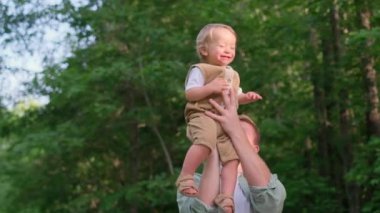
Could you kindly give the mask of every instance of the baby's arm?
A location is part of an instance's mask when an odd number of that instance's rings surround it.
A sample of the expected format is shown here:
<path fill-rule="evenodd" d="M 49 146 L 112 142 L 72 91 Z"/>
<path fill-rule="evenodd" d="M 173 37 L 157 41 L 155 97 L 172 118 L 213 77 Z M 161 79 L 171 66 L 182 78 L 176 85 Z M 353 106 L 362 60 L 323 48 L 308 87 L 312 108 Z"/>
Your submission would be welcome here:
<path fill-rule="evenodd" d="M 246 104 L 254 102 L 258 100 L 261 100 L 262 98 L 262 96 L 255 92 L 251 91 L 244 93 L 240 93 L 238 96 L 238 100 L 239 104 Z"/>
<path fill-rule="evenodd" d="M 205 85 L 200 87 L 194 87 L 190 89 L 186 90 L 186 99 L 189 101 L 198 101 L 203 99 L 213 94 L 221 94 L 223 90 L 228 90 L 229 86 L 227 82 L 226 82 L 224 78 L 217 78 Z"/>

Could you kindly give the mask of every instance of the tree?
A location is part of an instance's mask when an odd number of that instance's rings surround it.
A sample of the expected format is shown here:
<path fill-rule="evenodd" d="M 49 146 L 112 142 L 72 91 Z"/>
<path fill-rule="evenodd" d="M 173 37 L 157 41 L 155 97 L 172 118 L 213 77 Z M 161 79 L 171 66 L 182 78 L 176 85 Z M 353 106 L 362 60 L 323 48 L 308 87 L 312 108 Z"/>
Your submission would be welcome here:
<path fill-rule="evenodd" d="M 366 116 L 377 111 L 375 70 L 380 46 L 377 42 L 379 13 L 374 12 L 370 20 L 371 30 L 357 24 L 358 14 L 366 8 L 379 9 L 376 3 L 367 8 L 365 2 L 328 0 L 324 1 L 308 1 L 292 0 L 267 2 L 242 0 L 233 2 L 209 1 L 195 4 L 189 1 L 89 1 L 77 7 L 68 0 L 41 10 L 33 6 L 38 0 L 28 1 L 7 1 L 18 5 L 18 13 L 2 12 L 8 17 L 2 26 L 10 42 L 25 23 L 30 23 L 31 33 L 36 23 L 50 23 L 49 19 L 68 23 L 75 31 L 72 54 L 61 63 L 48 63 L 43 72 L 29 84 L 29 92 L 49 96 L 50 102 L 45 106 L 28 110 L 22 115 L 2 109 L 0 127 L 0 162 L 3 169 L 0 175 L 6 196 L 0 194 L 1 212 L 177 212 L 174 182 L 189 144 L 185 135 L 183 82 L 189 65 L 198 61 L 194 47 L 194 40 L 201 27 L 210 22 L 222 22 L 232 25 L 239 35 L 237 57 L 232 67 L 240 72 L 242 90 L 255 90 L 264 97 L 263 101 L 238 108 L 240 112 L 250 115 L 260 127 L 262 138 L 261 148 L 263 157 L 285 185 L 288 194 L 284 212 L 352 212 L 375 212 L 380 196 L 378 192 L 378 141 L 376 137 L 376 116 Z M 370 71 L 372 79 L 366 83 L 362 74 Z M 28 41 L 29 36 L 23 36 L 24 41 Z M 21 10 L 29 7 L 37 10 Z"/>

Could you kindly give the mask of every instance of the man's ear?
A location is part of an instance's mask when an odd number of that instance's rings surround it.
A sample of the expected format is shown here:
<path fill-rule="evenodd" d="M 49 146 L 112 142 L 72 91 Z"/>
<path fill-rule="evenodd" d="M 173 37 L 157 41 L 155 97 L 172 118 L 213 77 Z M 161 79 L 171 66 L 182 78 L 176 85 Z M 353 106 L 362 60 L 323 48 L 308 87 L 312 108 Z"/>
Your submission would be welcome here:
<path fill-rule="evenodd" d="M 253 148 L 256 152 L 257 153 L 259 153 L 260 149 L 261 148 L 257 145 L 254 145 Z"/>

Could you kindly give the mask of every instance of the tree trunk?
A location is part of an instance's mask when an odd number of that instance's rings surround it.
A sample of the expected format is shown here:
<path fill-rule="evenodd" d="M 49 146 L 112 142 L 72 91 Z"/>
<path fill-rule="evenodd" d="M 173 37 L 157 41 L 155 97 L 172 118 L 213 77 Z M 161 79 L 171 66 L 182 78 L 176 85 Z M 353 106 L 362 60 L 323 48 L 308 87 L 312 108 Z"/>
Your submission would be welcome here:
<path fill-rule="evenodd" d="M 361 56 L 361 69 L 363 73 L 365 85 L 366 99 L 368 105 L 366 114 L 367 114 L 366 118 L 367 128 L 367 135 L 369 139 L 372 136 L 380 137 L 380 116 L 378 108 L 379 104 L 378 91 L 376 79 L 376 71 L 374 67 L 375 62 L 373 56 L 369 53 L 374 41 L 371 39 L 367 39 L 366 43 Z M 372 14 L 370 10 L 369 2 L 366 0 L 355 0 L 360 27 L 366 30 L 371 30 L 371 18 Z"/>
<path fill-rule="evenodd" d="M 361 52 L 361 68 L 363 76 L 364 82 L 364 88 L 367 108 L 366 111 L 366 131 L 367 140 L 370 140 L 371 137 L 380 137 L 380 117 L 378 107 L 379 107 L 378 88 L 377 88 L 375 64 L 374 58 L 371 54 L 371 49 L 374 41 L 370 38 L 367 38 Z M 355 0 L 356 10 L 358 19 L 359 27 L 365 30 L 371 30 L 371 19 L 372 15 L 370 3 L 368 0 Z M 364 203 L 368 200 L 371 199 L 374 192 L 374 187 L 369 187 L 364 190 L 360 200 Z M 373 166 L 374 162 L 373 158 L 370 157 L 367 162 L 369 167 Z"/>
<path fill-rule="evenodd" d="M 352 126 L 352 119 L 349 107 L 350 103 L 349 96 L 349 92 L 344 82 L 337 82 L 338 91 L 339 115 L 339 132 L 338 139 L 334 146 L 336 151 L 335 171 L 335 184 L 340 188 L 342 192 L 347 192 L 339 197 L 344 206 L 348 206 L 349 212 L 354 213 L 359 211 L 359 192 L 358 187 L 355 183 L 350 183 L 344 180 L 344 175 L 349 171 L 352 166 L 353 160 L 353 151 L 352 146 L 354 142 L 353 140 L 354 130 Z M 339 7 L 336 0 L 333 1 L 330 19 L 333 43 L 333 64 L 337 73 L 337 79 L 345 79 L 344 73 L 344 68 L 340 63 L 344 55 L 344 51 L 341 42 L 341 32 Z"/>
<path fill-rule="evenodd" d="M 346 199 L 344 201 L 345 205 L 347 205 L 350 213 L 358 213 L 360 209 L 360 188 L 357 184 L 349 182 L 344 180 L 344 176 L 351 168 L 353 164 L 353 142 L 354 144 L 353 135 L 355 134 L 352 125 L 351 126 L 352 121 L 352 117 L 350 111 L 347 106 L 349 106 L 349 102 L 347 90 L 342 90 L 340 93 L 341 100 L 340 119 L 340 140 L 342 143 L 342 150 L 338 153 L 341 157 L 342 161 L 342 174 L 341 178 L 344 183 L 344 187 L 342 190 L 345 194 Z"/>
<path fill-rule="evenodd" d="M 154 123 L 150 123 L 152 124 L 148 124 L 152 129 L 158 140 L 163 151 L 168 167 L 169 172 L 172 176 L 174 173 L 174 169 L 171 157 L 169 152 L 166 146 L 166 144 L 159 130 L 157 125 Z M 148 94 L 145 89 L 146 88 L 142 88 L 143 92 L 145 101 L 150 110 L 152 117 L 154 116 L 153 107 L 151 103 L 150 98 L 148 95 Z M 143 66 L 140 61 L 139 63 L 139 68 L 142 80 L 144 85 L 146 85 L 145 78 L 142 72 Z"/>
<path fill-rule="evenodd" d="M 320 43 L 316 36 L 311 36 L 311 42 L 315 53 L 314 57 L 316 61 L 319 47 L 322 52 L 322 65 L 320 69 L 316 68 L 312 68 L 312 80 L 314 87 L 314 99 L 319 123 L 318 138 L 318 158 L 321 159 L 319 169 L 321 176 L 327 177 L 339 191 L 337 199 L 351 212 L 356 212 L 359 207 L 357 186 L 344 181 L 344 176 L 351 167 L 353 159 L 352 148 L 354 130 L 352 126 L 352 119 L 349 106 L 349 92 L 341 79 L 344 79 L 344 69 L 341 64 L 342 58 L 344 54 L 342 43 L 340 21 L 340 13 L 337 0 L 332 0 L 328 10 L 330 11 L 329 16 L 324 16 L 325 20 L 322 20 L 323 23 L 328 23 L 328 25 L 321 24 L 319 29 L 320 37 Z M 314 34 L 319 31 L 313 30 Z"/>
<path fill-rule="evenodd" d="M 131 122 L 130 126 L 129 127 L 131 146 L 131 150 L 128 156 L 128 162 L 130 162 L 128 168 L 130 171 L 129 178 L 131 182 L 131 185 L 136 185 L 139 179 L 140 161 L 140 160 L 137 153 L 140 148 L 139 137 L 139 132 L 138 123 L 136 122 Z M 130 203 L 129 212 L 133 213 L 137 213 L 138 211 L 138 205 L 133 203 Z"/>
<path fill-rule="evenodd" d="M 320 29 L 316 29 L 312 28 L 310 32 L 310 40 L 313 52 L 310 58 L 311 80 L 313 85 L 314 103 L 316 110 L 316 116 L 318 123 L 317 141 L 319 174 L 324 177 L 331 178 L 331 151 L 330 142 L 333 130 L 332 131 L 331 111 L 332 105 L 331 98 L 333 79 L 332 71 L 330 63 L 332 54 L 331 42 L 325 39 L 331 37 L 325 35 L 327 30 L 322 28 Z M 318 56 L 322 50 L 323 59 L 322 66 L 319 62 Z"/>

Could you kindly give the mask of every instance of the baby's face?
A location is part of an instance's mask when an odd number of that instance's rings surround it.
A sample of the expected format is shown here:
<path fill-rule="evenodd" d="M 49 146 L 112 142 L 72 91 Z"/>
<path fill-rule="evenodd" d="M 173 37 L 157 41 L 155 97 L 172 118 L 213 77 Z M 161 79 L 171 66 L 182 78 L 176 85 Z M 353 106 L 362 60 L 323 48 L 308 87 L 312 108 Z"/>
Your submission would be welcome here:
<path fill-rule="evenodd" d="M 235 57 L 236 42 L 236 38 L 234 34 L 230 31 L 228 29 L 222 28 L 217 28 L 213 30 L 212 39 L 211 41 L 207 43 L 206 47 L 202 53 L 206 61 L 207 62 L 214 65 L 225 66 L 229 65 L 234 59 Z"/>

